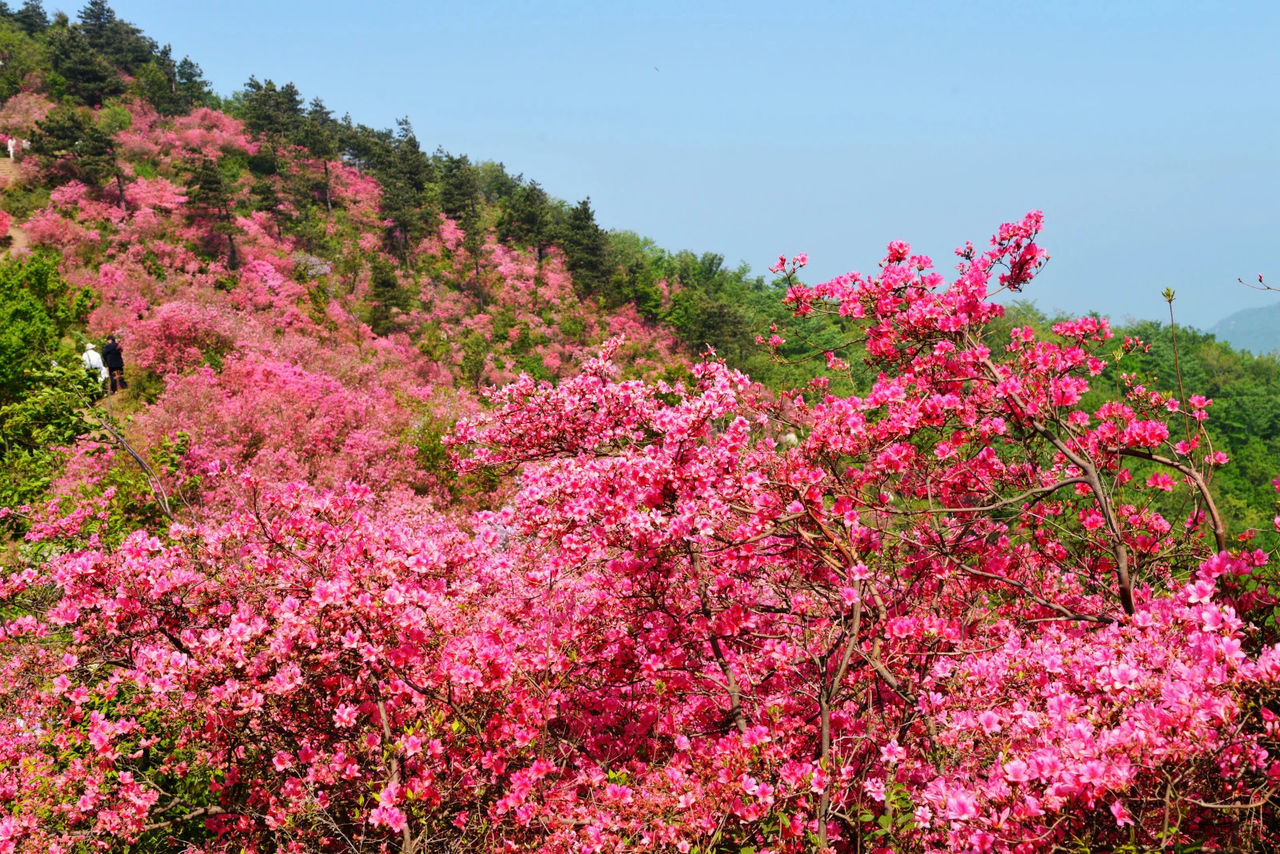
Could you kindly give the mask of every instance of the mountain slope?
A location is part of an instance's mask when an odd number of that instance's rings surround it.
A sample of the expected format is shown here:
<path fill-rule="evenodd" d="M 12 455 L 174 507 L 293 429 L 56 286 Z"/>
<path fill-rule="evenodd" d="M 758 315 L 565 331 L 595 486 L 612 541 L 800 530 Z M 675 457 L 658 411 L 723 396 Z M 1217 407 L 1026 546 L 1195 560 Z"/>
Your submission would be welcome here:
<path fill-rule="evenodd" d="M 1222 340 L 1239 350 L 1247 350 L 1258 355 L 1280 351 L 1280 300 L 1266 307 L 1245 309 L 1232 314 L 1220 321 L 1208 330 Z"/>

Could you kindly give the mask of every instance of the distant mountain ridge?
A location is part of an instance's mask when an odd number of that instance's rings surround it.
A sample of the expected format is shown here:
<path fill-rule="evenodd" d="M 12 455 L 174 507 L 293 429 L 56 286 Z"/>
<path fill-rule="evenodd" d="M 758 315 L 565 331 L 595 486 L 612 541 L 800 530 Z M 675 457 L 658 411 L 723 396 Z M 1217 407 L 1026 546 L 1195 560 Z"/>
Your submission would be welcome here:
<path fill-rule="evenodd" d="M 1251 351 L 1257 356 L 1280 350 L 1280 298 L 1275 303 L 1267 307 L 1243 309 L 1228 316 L 1207 330 L 1236 349 Z"/>

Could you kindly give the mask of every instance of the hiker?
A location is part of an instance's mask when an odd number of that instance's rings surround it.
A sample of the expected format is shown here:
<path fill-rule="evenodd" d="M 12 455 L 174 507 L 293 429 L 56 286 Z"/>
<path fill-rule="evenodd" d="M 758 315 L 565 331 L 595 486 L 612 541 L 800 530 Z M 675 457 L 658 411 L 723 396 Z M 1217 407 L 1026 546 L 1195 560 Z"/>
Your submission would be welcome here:
<path fill-rule="evenodd" d="M 82 362 L 87 372 L 98 381 L 99 392 L 104 382 L 108 377 L 109 373 L 100 354 L 96 350 L 92 342 L 88 342 L 85 347 L 85 351 L 82 355 Z"/>
<path fill-rule="evenodd" d="M 15 154 L 15 139 L 12 137 L 8 137 L 7 140 L 8 155 L 10 159 L 13 159 Z"/>
<path fill-rule="evenodd" d="M 102 358 L 109 373 L 109 393 L 114 394 L 117 390 L 117 384 L 120 389 L 128 389 L 124 376 L 124 364 L 121 346 L 114 335 L 107 335 L 107 341 L 102 352 Z"/>

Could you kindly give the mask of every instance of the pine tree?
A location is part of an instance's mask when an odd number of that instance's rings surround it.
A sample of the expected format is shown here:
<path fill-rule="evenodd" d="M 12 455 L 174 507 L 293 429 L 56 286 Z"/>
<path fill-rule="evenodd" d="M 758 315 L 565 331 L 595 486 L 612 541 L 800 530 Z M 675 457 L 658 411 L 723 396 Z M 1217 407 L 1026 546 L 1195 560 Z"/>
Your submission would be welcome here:
<path fill-rule="evenodd" d="M 454 156 L 442 150 L 437 150 L 436 159 L 440 164 L 440 206 L 445 215 L 456 221 L 467 231 L 478 223 L 481 199 L 480 174 L 466 155 Z"/>
<path fill-rule="evenodd" d="M 84 31 L 91 41 L 105 38 L 113 24 L 118 20 L 114 11 L 105 0 L 89 0 L 88 4 L 81 10 L 78 16 Z"/>
<path fill-rule="evenodd" d="M 304 125 L 303 98 L 292 82 L 279 87 L 270 79 L 260 82 L 251 75 L 242 94 L 242 116 L 249 131 L 265 138 L 273 145 L 278 145 L 287 140 L 293 140 Z"/>
<path fill-rule="evenodd" d="M 301 128 L 298 141 L 321 163 L 323 177 L 321 191 L 327 212 L 332 212 L 331 187 L 329 162 L 338 156 L 337 135 L 338 124 L 320 99 L 315 97 L 309 104 L 305 121 Z"/>
<path fill-rule="evenodd" d="M 200 106 L 207 106 L 213 98 L 212 91 L 209 84 L 203 77 L 202 68 L 185 55 L 175 68 L 176 91 L 181 105 L 181 111 L 185 112 Z"/>
<path fill-rule="evenodd" d="M 369 316 L 370 329 L 377 335 L 385 336 L 395 329 L 394 310 L 407 311 L 411 304 L 411 294 L 400 284 L 395 268 L 380 255 L 374 255 L 371 264 L 370 295 L 372 304 Z"/>
<path fill-rule="evenodd" d="M 158 50 L 155 42 L 143 34 L 137 27 L 117 17 L 113 9 L 103 0 L 92 0 L 79 12 L 80 29 L 91 47 L 113 65 L 133 75 L 143 66 L 151 60 Z"/>
<path fill-rule="evenodd" d="M 31 139 L 31 152 L 41 158 L 44 168 L 65 180 L 79 179 L 94 187 L 112 179 L 116 181 L 120 204 L 124 205 L 124 190 L 123 173 L 118 164 L 114 141 L 109 133 L 96 125 L 79 109 L 69 106 L 55 108 L 44 120 L 37 124 Z"/>
<path fill-rule="evenodd" d="M 233 214 L 231 189 L 214 160 L 206 158 L 194 166 L 188 189 L 188 209 L 195 217 L 210 220 L 212 224 L 212 233 L 226 236 L 228 252 L 228 269 L 238 270 L 239 262 L 234 236 L 237 232 Z"/>
<path fill-rule="evenodd" d="M 53 70 L 65 80 L 66 90 L 81 102 L 90 106 L 100 106 L 107 97 L 125 92 L 125 84 L 111 63 L 91 45 L 84 33 L 77 27 L 69 25 L 65 16 L 61 16 L 47 31 L 46 41 Z"/>
<path fill-rule="evenodd" d="M 546 250 L 551 246 L 554 213 L 549 196 L 535 180 L 526 185 L 521 185 L 504 201 L 498 220 L 497 231 L 499 239 L 508 244 L 524 245 L 532 247 L 536 250 L 539 262 L 543 260 Z"/>
<path fill-rule="evenodd" d="M 486 203 L 495 204 L 510 198 L 521 186 L 521 176 L 512 176 L 506 170 L 502 162 L 483 161 L 475 165 L 479 176 L 481 195 Z"/>
<path fill-rule="evenodd" d="M 559 230 L 557 242 L 563 251 L 576 288 L 580 293 L 588 295 L 599 293 L 608 279 L 608 246 L 607 235 L 596 223 L 593 211 L 588 197 L 570 210 Z"/>
<path fill-rule="evenodd" d="M 283 223 L 289 219 L 284 209 L 284 201 L 277 188 L 276 179 L 271 176 L 263 176 L 254 182 L 250 190 L 250 202 L 253 210 L 267 213 L 275 224 L 277 239 L 283 239 Z"/>
<path fill-rule="evenodd" d="M 457 222 L 464 232 L 463 248 L 471 258 L 473 270 L 472 289 L 483 300 L 480 283 L 481 268 L 480 260 L 484 239 L 484 234 L 480 220 L 482 197 L 480 173 L 467 156 L 452 156 L 440 149 L 435 159 L 441 164 L 440 177 L 440 200 L 442 211 Z"/>
<path fill-rule="evenodd" d="M 435 188 L 435 171 L 431 160 L 422 152 L 410 122 L 405 118 L 397 121 L 398 131 L 390 146 L 390 156 L 384 166 L 376 164 L 373 171 L 383 185 L 380 207 L 384 216 L 389 222 L 386 233 L 388 248 L 407 263 L 409 246 L 423 236 L 435 201 L 432 192 Z"/>
<path fill-rule="evenodd" d="M 49 27 L 49 19 L 42 5 L 41 0 L 25 0 L 21 8 L 12 15 L 14 21 L 26 34 L 34 36 L 44 32 Z"/>

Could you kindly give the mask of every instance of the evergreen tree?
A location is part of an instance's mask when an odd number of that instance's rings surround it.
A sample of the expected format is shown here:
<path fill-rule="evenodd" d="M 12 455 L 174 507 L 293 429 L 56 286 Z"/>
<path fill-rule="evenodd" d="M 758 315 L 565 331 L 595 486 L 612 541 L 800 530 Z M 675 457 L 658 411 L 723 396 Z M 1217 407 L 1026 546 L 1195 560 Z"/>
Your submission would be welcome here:
<path fill-rule="evenodd" d="M 499 162 L 486 161 L 477 164 L 476 168 L 479 175 L 480 191 L 485 202 L 492 204 L 498 203 L 511 197 L 521 187 L 521 176 L 512 176 L 507 172 L 503 163 Z"/>
<path fill-rule="evenodd" d="M 49 160 L 41 165 L 48 169 L 56 168 L 53 161 L 74 156 L 76 145 L 84 135 L 91 123 L 79 109 L 66 105 L 54 109 L 42 120 L 36 124 L 31 141 L 31 152 Z"/>
<path fill-rule="evenodd" d="M 377 335 L 385 336 L 395 329 L 394 310 L 407 311 L 411 305 L 411 294 L 400 284 L 395 268 L 380 255 L 374 255 L 371 264 L 370 297 L 372 304 L 369 316 L 370 329 Z"/>
<path fill-rule="evenodd" d="M 250 189 L 250 203 L 254 211 L 264 212 L 270 215 L 276 226 L 277 239 L 283 239 L 283 223 L 287 221 L 287 215 L 284 209 L 284 201 L 280 194 L 274 176 L 263 176 L 254 182 Z"/>
<path fill-rule="evenodd" d="M 608 246 L 607 235 L 596 223 L 593 211 L 588 197 L 569 210 L 558 232 L 557 243 L 563 251 L 576 288 L 581 294 L 597 294 L 608 279 Z"/>
<path fill-rule="evenodd" d="M 441 164 L 440 177 L 440 201 L 443 212 L 458 223 L 465 233 L 463 248 L 471 257 L 473 269 L 472 289 L 483 300 L 480 283 L 481 266 L 480 259 L 484 238 L 484 231 L 481 226 L 481 207 L 483 201 L 480 172 L 465 155 L 455 157 L 440 149 L 435 160 Z"/>
<path fill-rule="evenodd" d="M 641 236 L 631 231 L 611 231 L 608 236 L 609 242 L 609 255 L 614 269 L 608 283 L 606 303 L 611 306 L 632 302 L 641 315 L 653 321 L 663 320 L 663 296 L 657 284 L 660 277 L 659 266 L 665 253 L 650 239 Z"/>
<path fill-rule="evenodd" d="M 337 142 L 338 124 L 320 99 L 315 97 L 310 103 L 298 140 L 321 164 L 323 178 L 319 189 L 328 212 L 332 213 L 331 186 L 329 162 L 338 156 L 338 146 Z"/>
<path fill-rule="evenodd" d="M 113 10 L 105 0 L 92 0 L 79 12 L 80 28 L 91 48 L 113 65 L 133 75 L 147 63 L 151 61 L 156 51 L 156 44 L 133 25 L 118 18 Z"/>
<path fill-rule="evenodd" d="M 345 115 L 335 128 L 337 146 L 344 161 L 359 170 L 379 174 L 387 170 L 391 161 L 394 136 L 390 130 L 376 131 L 364 125 L 354 125 L 349 115 Z"/>
<path fill-rule="evenodd" d="M 43 7 L 41 0 L 25 0 L 21 8 L 12 15 L 13 20 L 29 35 L 37 35 L 44 32 L 49 27 L 49 19 Z"/>
<path fill-rule="evenodd" d="M 46 39 L 52 70 L 65 81 L 66 91 L 88 106 L 100 106 L 107 97 L 122 93 L 125 89 L 125 84 L 111 63 L 91 45 L 88 39 L 80 29 L 69 24 L 65 16 L 60 15 L 58 19 L 47 31 Z"/>
<path fill-rule="evenodd" d="M 85 34 L 92 41 L 99 41 L 105 38 L 111 27 L 117 20 L 115 13 L 105 0 L 89 0 L 88 4 L 81 10 L 78 16 Z"/>
<path fill-rule="evenodd" d="M 479 172 L 466 155 L 454 156 L 442 150 L 437 151 L 436 159 L 440 166 L 440 206 L 445 215 L 457 221 L 464 230 L 470 230 L 478 224 L 482 198 Z"/>
<path fill-rule="evenodd" d="M 677 293 L 669 319 L 682 338 L 696 353 L 710 348 L 733 364 L 740 364 L 754 346 L 753 340 L 758 329 L 748 308 L 720 299 L 703 291 L 689 289 Z"/>
<path fill-rule="evenodd" d="M 390 146 L 390 156 L 383 167 L 373 169 L 383 186 L 380 209 L 389 222 L 386 233 L 388 248 L 407 262 L 408 247 L 424 236 L 435 202 L 433 193 L 436 175 L 431 160 L 422 152 L 410 122 L 405 118 L 397 121 L 398 131 Z"/>
<path fill-rule="evenodd" d="M 304 124 L 303 98 L 292 82 L 279 87 L 270 79 L 260 82 L 251 75 L 241 96 L 241 115 L 248 131 L 266 138 L 273 147 L 294 139 Z"/>
<path fill-rule="evenodd" d="M 237 231 L 234 219 L 231 190 L 216 161 L 205 158 L 195 165 L 188 186 L 188 211 L 196 218 L 208 220 L 212 225 L 212 233 L 226 237 L 228 256 L 228 269 L 238 270 L 239 262 L 235 238 Z"/>
<path fill-rule="evenodd" d="M 533 247 L 537 251 L 538 261 L 542 260 L 551 244 L 554 212 L 549 196 L 535 180 L 525 185 L 519 185 L 504 202 L 498 218 L 497 231 L 499 239 L 506 243 Z"/>
<path fill-rule="evenodd" d="M 37 123 L 31 139 L 31 152 L 41 158 L 44 167 L 51 173 L 60 176 L 63 181 L 76 179 L 97 187 L 107 180 L 115 179 L 120 205 L 124 203 L 123 173 L 119 166 L 112 136 L 104 129 L 96 125 L 79 109 L 69 106 L 55 108 L 43 121 Z"/>
<path fill-rule="evenodd" d="M 175 89 L 181 105 L 181 111 L 185 112 L 200 106 L 208 106 L 213 98 L 212 91 L 208 83 L 203 77 L 202 68 L 185 55 L 175 68 Z"/>
<path fill-rule="evenodd" d="M 174 84 L 170 69 L 166 69 L 160 61 L 154 59 L 137 70 L 132 91 L 152 106 L 162 115 L 169 116 L 177 114 Z"/>
<path fill-rule="evenodd" d="M 199 67 L 186 57 L 179 63 L 174 63 L 171 46 L 167 45 L 154 52 L 153 57 L 135 72 L 134 91 L 164 116 L 185 115 L 195 107 L 207 104 L 211 97 L 207 82 L 203 80 Z"/>
<path fill-rule="evenodd" d="M 114 139 L 106 130 L 96 125 L 90 125 L 76 149 L 80 168 L 91 184 L 98 185 L 110 180 L 114 181 L 118 196 L 118 204 L 123 207 L 125 203 L 125 194 L 124 175 L 119 165 Z"/>
<path fill-rule="evenodd" d="M 265 143 L 249 160 L 249 167 L 256 175 L 271 175 L 277 173 L 280 150 L 296 141 L 304 122 L 303 99 L 292 83 L 279 87 L 269 79 L 261 83 L 252 75 L 243 90 L 238 95 L 238 114 L 245 122 L 246 129 Z"/>

